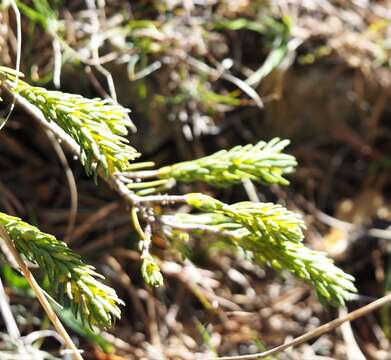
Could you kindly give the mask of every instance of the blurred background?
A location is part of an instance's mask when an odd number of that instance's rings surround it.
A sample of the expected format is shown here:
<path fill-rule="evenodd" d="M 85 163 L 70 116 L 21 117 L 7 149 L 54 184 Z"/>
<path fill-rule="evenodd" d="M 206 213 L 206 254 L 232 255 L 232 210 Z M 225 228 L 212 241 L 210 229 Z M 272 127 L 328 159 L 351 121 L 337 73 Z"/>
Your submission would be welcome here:
<path fill-rule="evenodd" d="M 143 155 L 143 160 L 156 162 L 159 166 L 204 156 L 220 149 L 279 137 L 292 140 L 287 152 L 296 156 L 299 165 L 289 187 L 256 187 L 261 201 L 275 201 L 303 214 L 307 223 L 306 242 L 312 248 L 326 252 L 346 271 L 356 277 L 359 295 L 347 305 L 350 311 L 382 296 L 391 289 L 390 247 L 391 233 L 390 175 L 391 159 L 390 91 L 391 87 L 391 1 L 345 0 L 162 0 L 118 1 L 104 0 L 25 0 L 16 2 L 22 17 L 22 53 L 21 70 L 29 83 L 91 97 L 113 98 L 132 111 L 131 117 L 139 130 L 128 139 Z M 75 191 L 51 142 L 44 131 L 22 110 L 16 109 L 6 127 L 0 133 L 0 204 L 2 211 L 19 216 L 64 240 L 88 262 L 93 263 L 126 302 L 122 318 L 112 330 L 95 335 L 65 313 L 62 319 L 87 359 L 204 359 L 216 356 L 250 354 L 278 345 L 342 314 L 345 310 L 322 306 L 311 290 L 288 275 L 281 276 L 217 249 L 209 242 L 192 244 L 186 261 L 159 238 L 154 239 L 154 254 L 158 256 L 166 285 L 158 289 L 147 289 L 140 276 L 136 237 L 130 225 L 128 212 L 120 198 L 102 183 L 98 187 L 86 176 L 80 164 L 67 154 L 69 163 L 77 182 L 78 208 L 76 215 L 70 204 Z M 390 308 L 384 309 L 279 355 L 278 359 L 390 359 Z M 1 258 L 1 277 L 22 335 L 35 334 L 30 341 L 48 353 L 31 355 L 31 359 L 52 355 L 60 358 L 56 334 L 37 332 L 51 327 L 23 279 Z M 17 41 L 15 15 L 8 2 L 3 0 L 0 10 L 0 63 L 15 68 Z M 179 189 L 209 192 L 229 203 L 247 199 L 247 193 L 241 186 L 219 191 L 198 185 Z M 18 352 L 19 343 L 10 337 L 2 325 L 0 347 Z"/>

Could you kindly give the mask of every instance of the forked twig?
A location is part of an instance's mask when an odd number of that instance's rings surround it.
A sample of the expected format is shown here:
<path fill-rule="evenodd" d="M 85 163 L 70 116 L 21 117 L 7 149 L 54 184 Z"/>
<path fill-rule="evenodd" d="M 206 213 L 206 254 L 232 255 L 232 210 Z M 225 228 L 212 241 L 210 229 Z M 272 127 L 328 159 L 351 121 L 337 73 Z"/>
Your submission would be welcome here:
<path fill-rule="evenodd" d="M 346 322 L 355 320 L 391 302 L 391 293 L 390 293 L 377 300 L 374 301 L 360 308 L 320 326 L 317 328 L 304 334 L 285 344 L 280 345 L 272 349 L 260 353 L 238 356 L 234 356 L 220 357 L 214 360 L 250 360 L 261 359 L 271 355 L 275 355 L 289 348 L 303 343 L 320 336 L 337 328 Z"/>

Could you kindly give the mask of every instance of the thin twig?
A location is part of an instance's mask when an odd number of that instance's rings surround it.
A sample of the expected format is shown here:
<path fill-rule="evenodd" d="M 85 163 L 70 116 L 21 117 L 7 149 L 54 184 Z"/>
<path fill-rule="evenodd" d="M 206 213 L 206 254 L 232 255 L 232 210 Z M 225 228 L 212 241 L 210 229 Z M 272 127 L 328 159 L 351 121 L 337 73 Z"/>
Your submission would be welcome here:
<path fill-rule="evenodd" d="M 56 89 L 59 89 L 61 85 L 61 79 L 62 59 L 62 50 L 60 41 L 58 41 L 58 38 L 54 36 L 53 39 L 52 43 L 53 53 L 53 83 Z"/>
<path fill-rule="evenodd" d="M 142 196 L 138 196 L 137 203 L 160 203 L 163 205 L 167 205 L 175 203 L 186 203 L 187 199 L 186 195 L 167 195 L 163 194 L 165 195 L 160 195 Z"/>
<path fill-rule="evenodd" d="M 16 249 L 11 238 L 10 237 L 2 224 L 0 224 L 0 236 L 4 241 L 10 252 L 14 257 L 24 276 L 33 290 L 38 300 L 42 306 L 57 332 L 62 336 L 67 347 L 72 354 L 74 360 L 83 360 L 80 352 L 75 345 L 64 327 L 58 318 L 55 312 L 46 298 L 43 292 L 25 263 Z"/>
<path fill-rule="evenodd" d="M 133 207 L 131 211 L 131 216 L 132 222 L 137 233 L 142 241 L 144 241 L 149 240 L 147 235 L 143 231 L 139 222 L 137 212 L 138 214 L 139 209 L 135 207 Z"/>
<path fill-rule="evenodd" d="M 315 214 L 318 219 L 325 224 L 335 228 L 340 229 L 344 231 L 354 231 L 361 230 L 365 233 L 373 237 L 387 240 L 391 240 L 391 228 L 384 229 L 374 228 L 366 229 L 359 225 L 354 224 L 349 222 L 343 221 L 329 215 L 319 210 L 316 210 Z"/>
<path fill-rule="evenodd" d="M 150 253 L 151 237 L 151 228 L 150 224 L 147 224 L 145 232 L 142 228 L 139 221 L 137 213 L 141 210 L 138 207 L 134 206 L 131 211 L 131 217 L 133 225 L 140 238 L 139 243 L 139 249 L 141 253 L 141 259 L 149 258 L 151 257 Z"/>
<path fill-rule="evenodd" d="M 15 66 L 16 73 L 15 80 L 15 84 L 17 84 L 19 79 L 20 74 L 21 50 L 22 43 L 21 24 L 21 16 L 18 8 L 14 0 L 11 0 L 11 6 L 14 12 L 16 21 L 17 40 L 16 59 L 16 68 Z M 7 115 L 6 116 L 2 121 L 0 125 L 0 130 L 3 128 L 9 119 L 12 113 L 16 103 L 16 98 L 15 94 L 12 94 L 13 96 L 11 105 Z"/>
<path fill-rule="evenodd" d="M 289 348 L 303 343 L 320 336 L 337 328 L 346 322 L 355 320 L 370 313 L 371 312 L 391 302 L 391 293 L 375 301 L 345 315 L 333 320 L 323 325 L 296 338 L 292 341 L 261 353 L 239 356 L 220 357 L 215 360 L 252 360 L 264 358 L 268 356 L 275 355 Z"/>
<path fill-rule="evenodd" d="M 260 202 L 259 196 L 258 195 L 257 190 L 255 186 L 250 179 L 244 179 L 242 182 L 244 188 L 246 192 L 248 197 L 249 197 L 250 201 L 255 202 L 255 203 Z"/>
<path fill-rule="evenodd" d="M 100 21 L 97 12 L 97 8 L 94 0 L 86 0 L 86 4 L 88 8 L 92 10 L 91 13 L 91 24 L 93 28 L 93 32 L 91 38 L 91 51 L 95 68 L 104 76 L 106 77 L 108 88 L 109 86 L 110 95 L 111 99 L 113 99 L 116 104 L 117 102 L 117 97 L 114 82 L 111 73 L 105 68 L 101 65 L 99 57 L 99 45 L 103 43 L 101 36 Z"/>
<path fill-rule="evenodd" d="M 22 339 L 25 344 L 32 344 L 38 340 L 44 338 L 51 337 L 55 338 L 62 346 L 64 343 L 64 339 L 56 332 L 52 330 L 40 330 L 30 333 L 22 338 Z"/>
<path fill-rule="evenodd" d="M 78 196 L 77 185 L 72 171 L 70 167 L 67 159 L 60 145 L 52 132 L 46 129 L 46 133 L 64 169 L 65 174 L 68 184 L 70 196 L 70 202 L 69 217 L 65 235 L 64 237 L 65 243 L 69 240 L 75 226 L 78 209 Z"/>
<path fill-rule="evenodd" d="M 345 323 L 341 325 L 340 329 L 344 340 L 346 345 L 349 350 L 346 355 L 347 359 L 348 360 L 364 360 L 366 359 L 361 350 L 354 336 L 354 334 L 350 322 L 345 322 Z M 347 315 L 347 311 L 346 307 L 340 307 L 338 313 L 339 317 L 343 317 Z"/>
<path fill-rule="evenodd" d="M 20 338 L 21 335 L 15 319 L 12 313 L 8 298 L 5 292 L 1 279 L 0 280 L 0 311 L 2 315 L 8 334 L 13 338 L 16 339 Z"/>
<path fill-rule="evenodd" d="M 118 202 L 112 202 L 107 204 L 99 209 L 93 214 L 90 216 L 80 225 L 74 230 L 70 238 L 67 242 L 68 245 L 77 241 L 87 234 L 97 223 L 101 222 L 113 212 L 118 209 L 119 205 Z"/>
<path fill-rule="evenodd" d="M 262 100 L 256 91 L 244 81 L 226 72 L 224 68 L 222 72 L 212 67 L 193 57 L 189 56 L 188 59 L 188 64 L 200 71 L 208 74 L 218 79 L 220 77 L 232 83 L 238 87 L 251 98 L 252 98 L 257 106 L 261 109 L 264 107 Z"/>

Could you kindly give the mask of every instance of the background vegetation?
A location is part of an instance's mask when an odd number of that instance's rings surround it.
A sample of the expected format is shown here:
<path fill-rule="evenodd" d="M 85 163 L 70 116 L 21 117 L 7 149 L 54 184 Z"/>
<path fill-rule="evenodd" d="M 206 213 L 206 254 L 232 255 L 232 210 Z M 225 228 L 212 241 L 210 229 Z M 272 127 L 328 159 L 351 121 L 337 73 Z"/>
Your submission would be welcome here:
<path fill-rule="evenodd" d="M 286 152 L 295 156 L 299 164 L 295 173 L 289 174 L 290 187 L 241 184 L 228 188 L 210 187 L 201 182 L 178 185 L 180 193 L 197 191 L 209 194 L 231 204 L 247 198 L 277 202 L 303 215 L 306 226 L 306 244 L 313 249 L 327 252 L 346 272 L 355 276 L 358 294 L 347 306 L 350 311 L 386 294 L 390 288 L 389 240 L 390 208 L 390 133 L 389 120 L 391 2 L 387 1 L 263 1 L 259 0 L 61 1 L 32 0 L 15 2 L 22 16 L 22 58 L 20 70 L 25 76 L 23 80 L 32 85 L 93 97 L 112 98 L 133 111 L 129 115 L 139 131 L 129 136 L 130 145 L 143 154 L 142 161 L 154 161 L 161 170 L 158 186 L 165 186 L 165 165 L 206 156 L 220 150 L 279 137 L 292 140 Z M 98 188 L 69 151 L 62 159 L 45 130 L 18 106 L 0 134 L 0 203 L 3 212 L 17 216 L 63 240 L 87 262 L 94 264 L 125 302 L 122 317 L 112 329 L 95 334 L 87 326 L 73 320 L 71 312 L 61 311 L 61 317 L 86 359 L 202 359 L 225 355 L 251 354 L 280 344 L 342 314 L 344 310 L 321 305 L 314 292 L 286 272 L 281 275 L 253 264 L 244 254 L 232 255 L 225 246 L 207 236 L 196 236 L 188 243 L 175 233 L 168 236 L 183 256 L 162 236 L 153 236 L 151 248 L 165 281 L 164 287 L 153 288 L 145 284 L 140 270 L 142 259 L 138 250 L 138 235 L 130 227 L 128 210 L 122 199 L 100 180 Z M 58 336 L 53 331 L 24 279 L 3 258 L 1 264 L 2 278 L 22 339 L 3 327 L 1 346 L 5 356 L 36 359 L 53 355 L 60 358 Z M 390 350 L 390 316 L 388 306 L 380 311 L 279 355 L 281 359 L 309 359 L 324 358 L 347 359 L 388 359 Z M 16 19 L 9 2 L 3 0 L 0 15 L 0 63 L 15 69 L 17 47 Z M 4 94 L 3 117 L 7 114 L 11 100 Z M 170 168 L 180 179 L 182 167 Z M 131 158 L 137 155 L 129 149 L 123 155 Z M 217 186 L 222 179 L 217 177 L 208 182 Z M 191 176 L 204 180 L 196 171 Z"/>

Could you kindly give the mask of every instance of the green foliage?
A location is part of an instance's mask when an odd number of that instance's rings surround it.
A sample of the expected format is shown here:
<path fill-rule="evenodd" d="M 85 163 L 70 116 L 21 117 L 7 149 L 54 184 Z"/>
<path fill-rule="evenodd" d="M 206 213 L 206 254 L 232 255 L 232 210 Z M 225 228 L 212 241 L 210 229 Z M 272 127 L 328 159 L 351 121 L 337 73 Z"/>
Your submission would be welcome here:
<path fill-rule="evenodd" d="M 282 140 L 276 138 L 267 143 L 262 141 L 255 145 L 238 146 L 228 150 L 222 150 L 212 155 L 195 160 L 183 162 L 179 163 L 159 169 L 158 176 L 163 178 L 167 178 L 171 177 L 179 181 L 187 182 L 191 182 L 199 180 L 218 187 L 227 187 L 241 182 L 245 179 L 260 181 L 267 184 L 274 184 L 287 185 L 290 183 L 282 176 L 292 172 L 297 163 L 294 157 L 280 152 L 289 144 L 289 140 Z"/>
<path fill-rule="evenodd" d="M 163 285 L 163 277 L 160 271 L 160 269 L 157 263 L 150 254 L 147 256 L 143 256 L 143 259 L 141 269 L 141 273 L 145 282 L 149 285 L 153 286 L 154 287 L 159 287 Z"/>
<path fill-rule="evenodd" d="M 99 99 L 86 99 L 80 96 L 31 86 L 22 81 L 15 82 L 15 72 L 0 66 L 0 80 L 10 89 L 40 109 L 47 120 L 55 122 L 80 145 L 80 159 L 89 174 L 98 175 L 101 168 L 107 176 L 115 174 L 115 180 L 131 193 L 120 193 L 132 204 L 131 219 L 138 235 L 142 262 L 141 273 L 146 283 L 152 286 L 162 286 L 163 278 L 158 264 L 150 252 L 152 231 L 162 224 L 164 234 L 172 240 L 172 244 L 179 244 L 190 236 L 201 236 L 205 231 L 213 234 L 216 240 L 222 240 L 228 248 L 240 248 L 250 255 L 255 262 L 267 265 L 279 271 L 286 270 L 313 286 L 321 300 L 341 305 L 356 291 L 353 284 L 354 278 L 340 270 L 325 254 L 308 249 L 303 244 L 303 231 L 305 225 L 301 217 L 280 205 L 246 202 L 229 205 L 206 195 L 196 193 L 173 197 L 175 201 L 184 202 L 201 211 L 201 214 L 176 214 L 170 217 L 175 220 L 167 223 L 167 215 L 162 215 L 157 223 L 154 208 L 146 205 L 150 200 L 165 205 L 170 204 L 170 197 L 161 196 L 159 200 L 144 199 L 146 195 L 167 190 L 174 186 L 175 180 L 185 182 L 202 181 L 213 186 L 226 187 L 240 183 L 246 179 L 269 184 L 289 185 L 285 175 L 293 171 L 297 163 L 294 157 L 282 152 L 290 141 L 276 138 L 268 142 L 262 141 L 255 145 L 239 146 L 198 159 L 175 164 L 155 170 L 136 171 L 150 167 L 151 163 L 129 164 L 140 154 L 126 143 L 127 128 L 132 125 L 125 108 Z M 50 290 L 62 304 L 70 305 L 73 311 L 82 321 L 107 327 L 121 315 L 118 306 L 121 302 L 114 290 L 95 280 L 101 276 L 86 264 L 63 243 L 16 218 L 0 213 L 0 220 L 10 235 L 18 251 L 28 259 L 36 262 L 49 280 Z M 145 223 L 145 232 L 137 216 Z"/>
<path fill-rule="evenodd" d="M 253 259 L 260 264 L 265 264 L 279 271 L 288 270 L 297 277 L 309 283 L 315 288 L 320 299 L 338 305 L 343 305 L 345 300 L 350 298 L 352 293 L 357 291 L 353 284 L 354 278 L 337 267 L 333 263 L 325 254 L 306 248 L 302 242 L 305 225 L 301 217 L 297 214 L 286 209 L 282 206 L 270 203 L 259 203 L 245 202 L 229 205 L 203 194 L 194 193 L 186 196 L 188 204 L 206 213 L 199 215 L 179 214 L 175 216 L 175 223 L 189 226 L 195 234 L 200 234 L 205 228 L 222 237 L 252 254 Z"/>
<path fill-rule="evenodd" d="M 35 297 L 35 294 L 25 277 L 11 267 L 8 263 L 4 263 L 1 267 L 1 275 L 4 280 L 10 285 L 15 293 L 21 296 L 28 297 Z"/>
<path fill-rule="evenodd" d="M 120 318 L 120 311 L 118 305 L 123 304 L 113 289 L 99 282 L 97 278 L 104 278 L 100 274 L 96 273 L 93 267 L 83 263 L 79 256 L 70 250 L 65 243 L 58 240 L 53 236 L 45 233 L 15 217 L 0 213 L 0 223 L 4 226 L 14 243 L 17 250 L 29 260 L 38 264 L 42 272 L 47 276 L 50 293 L 54 295 L 59 302 L 66 306 L 70 305 L 74 314 L 90 324 L 105 327 L 111 326 L 116 318 Z"/>
<path fill-rule="evenodd" d="M 129 133 L 127 129 L 133 125 L 127 114 L 128 110 L 107 100 L 97 99 L 87 99 L 79 95 L 70 94 L 57 91 L 49 91 L 40 87 L 33 87 L 24 82 L 19 80 L 17 84 L 14 83 L 15 75 L 10 69 L 0 66 L 0 78 L 5 79 L 7 86 L 41 110 L 47 120 L 55 122 L 75 140 L 80 146 L 80 159 L 88 175 L 94 174 L 96 175 L 101 167 L 107 175 L 117 171 L 125 171 L 129 165 L 129 161 L 133 160 L 140 155 L 135 149 L 128 145 L 128 141 L 125 136 Z"/>
<path fill-rule="evenodd" d="M 271 46 L 271 50 L 264 62 L 246 81 L 247 84 L 251 86 L 256 86 L 268 75 L 281 64 L 288 54 L 288 43 L 290 36 L 292 24 L 292 19 L 287 16 L 283 16 L 281 20 L 277 20 L 270 16 L 263 16 L 255 21 L 244 18 L 238 18 L 234 20 L 227 19 L 223 19 L 214 23 L 214 28 L 222 30 L 229 30 L 233 31 L 244 30 L 252 31 L 263 35 L 268 38 Z"/>
<path fill-rule="evenodd" d="M 61 320 L 64 324 L 73 330 L 73 331 L 101 347 L 105 352 L 109 353 L 113 352 L 113 348 L 112 344 L 99 334 L 90 329 L 81 319 L 76 318 L 70 309 L 60 309 L 54 305 L 54 309 Z M 12 288 L 14 293 L 24 297 L 28 296 L 34 298 L 35 298 L 35 294 L 31 288 L 27 280 L 20 273 L 16 271 L 9 265 L 6 262 L 1 268 L 1 274 L 4 279 Z"/>
<path fill-rule="evenodd" d="M 104 352 L 109 353 L 114 353 L 114 345 L 110 341 L 105 339 L 99 332 L 95 332 L 87 326 L 79 319 L 76 318 L 70 309 L 62 309 L 59 312 L 57 308 L 57 314 L 63 323 L 71 329 L 76 333 L 92 342 L 91 343 L 98 345 Z"/>
<path fill-rule="evenodd" d="M 32 7 L 27 6 L 24 2 L 20 1 L 16 1 L 18 7 L 23 14 L 29 18 L 32 22 L 39 23 L 44 29 L 52 34 L 56 34 L 60 27 L 61 22 L 57 20 L 58 17 L 55 9 L 50 5 L 48 1 L 44 0 L 32 0 Z M 60 4 L 54 4 L 58 6 Z"/>

